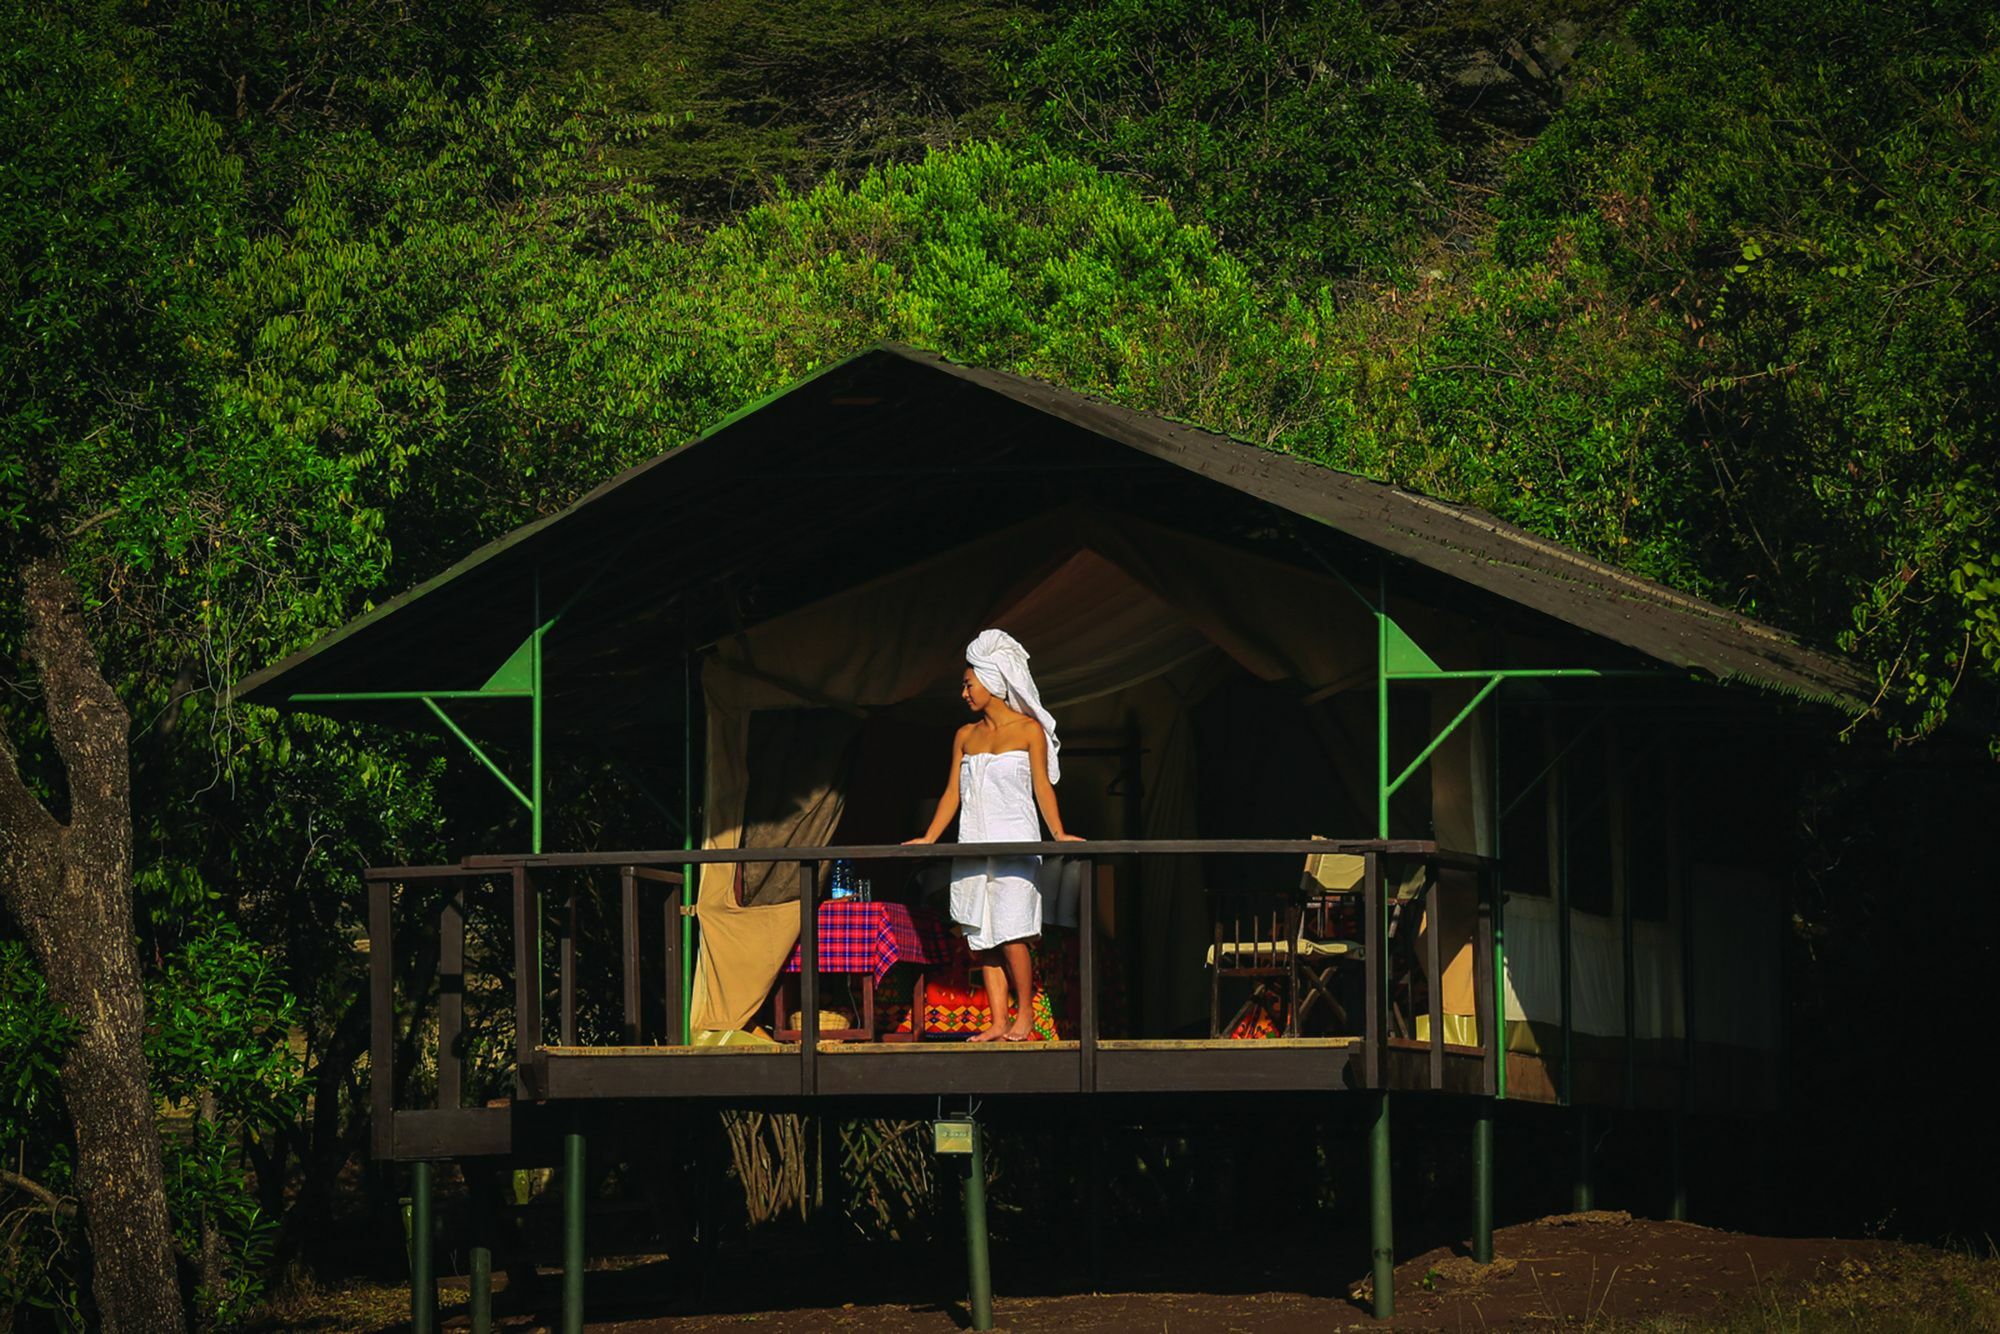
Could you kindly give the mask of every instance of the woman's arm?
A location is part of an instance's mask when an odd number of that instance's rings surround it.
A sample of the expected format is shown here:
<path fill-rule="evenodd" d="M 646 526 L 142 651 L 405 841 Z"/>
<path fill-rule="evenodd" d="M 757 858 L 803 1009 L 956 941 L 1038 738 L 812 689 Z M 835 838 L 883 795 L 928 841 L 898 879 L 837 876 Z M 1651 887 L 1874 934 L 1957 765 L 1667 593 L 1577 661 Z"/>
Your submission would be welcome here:
<path fill-rule="evenodd" d="M 960 772 L 964 743 L 964 729 L 960 729 L 954 737 L 948 783 L 941 797 L 929 828 L 926 833 L 918 838 L 906 841 L 906 845 L 935 843 L 957 813 L 960 799 Z"/>
<path fill-rule="evenodd" d="M 1037 723 L 1035 744 L 1030 747 L 1032 783 L 1036 802 L 1054 841 L 1084 841 L 1081 836 L 1065 832 L 1059 811 L 1055 789 L 1048 776 L 1046 736 L 1042 728 Z"/>

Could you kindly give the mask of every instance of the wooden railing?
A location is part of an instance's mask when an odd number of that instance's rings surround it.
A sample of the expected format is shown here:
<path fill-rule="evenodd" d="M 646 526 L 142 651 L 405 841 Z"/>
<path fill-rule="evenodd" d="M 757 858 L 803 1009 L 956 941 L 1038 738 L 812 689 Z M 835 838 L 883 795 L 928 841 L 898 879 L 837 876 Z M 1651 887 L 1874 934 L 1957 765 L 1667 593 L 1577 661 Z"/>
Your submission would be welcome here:
<path fill-rule="evenodd" d="M 686 896 L 681 865 L 791 863 L 798 873 L 801 1035 L 791 1076 L 761 1060 L 757 1090 L 806 1095 L 827 1091 L 820 1076 L 818 867 L 829 860 L 882 861 L 974 856 L 1062 856 L 1087 862 L 1078 905 L 1078 1028 L 1074 1047 L 1042 1052 L 1018 1088 L 1089 1092 L 1130 1085 L 1100 1078 L 1101 1042 L 1096 959 L 1097 861 L 1124 856 L 1231 856 L 1302 860 L 1314 853 L 1360 854 L 1365 1003 L 1349 1087 L 1412 1088 L 1490 1094 L 1495 1090 L 1501 1026 L 1494 1015 L 1492 863 L 1420 840 L 1105 840 L 1088 842 L 637 851 L 475 856 L 451 866 L 375 868 L 365 873 L 369 896 L 372 1094 L 377 1157 L 407 1157 L 472 1135 L 477 1109 L 462 1109 L 466 883 L 483 880 L 508 884 L 514 969 L 515 1099 L 668 1095 L 689 1087 L 686 1061 L 673 1076 L 652 1080 L 600 1058 L 601 1078 L 552 1080 L 540 945 L 543 908 L 539 881 L 556 872 L 615 870 L 619 878 L 620 1046 L 601 1051 L 631 1055 L 646 1041 L 640 922 L 647 889 L 659 890 L 663 929 L 660 1054 L 677 1051 L 682 1022 L 679 920 Z M 398 884 L 410 889 L 449 887 L 435 907 L 438 994 L 436 1107 L 408 1112 L 393 1107 L 395 1057 L 393 900 Z M 1473 946 L 1478 1050 L 1447 1047 L 1442 1002 L 1441 930 L 1426 933 L 1429 1035 L 1415 1039 L 1418 907 L 1437 925 L 1444 876 L 1470 875 L 1478 886 Z M 1168 1071 L 1184 1056 L 1190 1088 L 1226 1088 L 1267 1043 L 1179 1043 L 1148 1067 Z M 573 886 L 558 918 L 557 1052 L 577 1052 L 578 910 Z M 1417 862 L 1426 869 L 1414 893 L 1392 890 L 1384 868 Z M 1198 1059 L 1204 1048 L 1229 1050 L 1207 1070 Z M 906 1058 L 876 1052 L 869 1059 L 911 1067 Z M 1394 986 L 1397 962 L 1405 962 L 1403 987 Z M 719 1090 L 749 1089 L 753 1085 L 724 1082 Z M 491 1128 L 482 1142 L 499 1142 Z"/>

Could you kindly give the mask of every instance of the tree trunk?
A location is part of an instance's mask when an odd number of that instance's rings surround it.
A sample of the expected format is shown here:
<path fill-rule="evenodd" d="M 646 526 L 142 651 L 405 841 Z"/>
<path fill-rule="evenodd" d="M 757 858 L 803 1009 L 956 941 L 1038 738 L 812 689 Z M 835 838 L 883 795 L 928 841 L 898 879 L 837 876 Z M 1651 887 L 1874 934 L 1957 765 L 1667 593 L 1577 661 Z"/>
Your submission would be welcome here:
<path fill-rule="evenodd" d="M 212 1215 L 204 1208 L 199 1225 L 196 1265 L 198 1280 L 193 1325 L 198 1334 L 207 1334 L 221 1327 L 219 1316 L 228 1281 L 225 1243 Z M 218 1123 L 216 1100 L 212 1089 L 204 1088 L 197 1095 L 196 1118 L 196 1134 L 213 1133 Z"/>
<path fill-rule="evenodd" d="M 79 1026 L 60 1071 L 60 1086 L 77 1139 L 76 1183 L 92 1258 L 92 1295 L 106 1333 L 184 1330 L 163 1181 L 161 1152 L 142 1041 L 144 1009 L 134 927 L 128 716 L 105 678 L 86 629 L 75 586 L 58 559 L 49 555 L 31 560 L 21 572 L 29 657 L 39 673 L 51 740 L 64 769 L 69 797 L 69 821 L 61 823 L 43 807 L 23 781 L 11 740 L 0 727 L 0 899 L 18 920 L 55 1003 Z"/>

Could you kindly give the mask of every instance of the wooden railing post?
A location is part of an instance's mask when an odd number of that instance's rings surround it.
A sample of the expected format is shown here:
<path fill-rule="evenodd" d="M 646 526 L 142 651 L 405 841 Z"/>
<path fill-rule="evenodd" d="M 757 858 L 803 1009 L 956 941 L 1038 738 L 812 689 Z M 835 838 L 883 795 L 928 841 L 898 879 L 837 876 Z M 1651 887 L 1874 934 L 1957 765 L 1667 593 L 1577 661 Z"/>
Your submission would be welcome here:
<path fill-rule="evenodd" d="M 1370 1089 L 1381 1089 L 1384 1082 L 1384 1042 L 1389 972 L 1385 955 L 1386 935 L 1386 915 L 1380 852 L 1371 851 L 1364 853 L 1363 908 L 1365 998 L 1364 1005 L 1364 1079 Z"/>
<path fill-rule="evenodd" d="M 443 1109 L 457 1109 L 461 1104 L 464 1060 L 461 1049 L 464 1009 L 465 890 L 462 882 L 457 882 L 439 910 L 439 1009 L 437 1106 Z"/>
<path fill-rule="evenodd" d="M 1429 1052 L 1429 1087 L 1434 1091 L 1442 1089 L 1444 1072 L 1444 1031 L 1442 1001 L 1442 961 L 1441 868 L 1434 863 L 1426 863 L 1424 892 L 1426 932 L 1427 1005 L 1430 1031 Z"/>
<path fill-rule="evenodd" d="M 1095 1093 L 1098 1032 L 1098 1003 L 1095 964 L 1095 923 L 1099 867 L 1094 859 L 1084 861 L 1078 904 L 1079 1064 L 1079 1088 L 1084 1094 Z"/>
<path fill-rule="evenodd" d="M 638 880 L 635 866 L 620 867 L 620 946 L 623 1017 L 622 1041 L 628 1045 L 638 1045 L 642 1040 L 638 898 Z"/>
<path fill-rule="evenodd" d="M 801 1094 L 810 1095 L 817 1091 L 816 1051 L 818 1038 L 818 950 L 816 890 L 816 865 L 809 861 L 800 861 L 799 866 L 800 935 L 801 966 L 800 977 L 801 1016 L 800 1021 Z"/>
<path fill-rule="evenodd" d="M 367 883 L 369 922 L 370 1024 L 370 1092 L 372 1153 L 378 1160 L 393 1157 L 394 1039 L 392 885 L 387 880 L 371 879 Z"/>
<path fill-rule="evenodd" d="M 1504 1037 L 1504 1013 L 1496 1013 L 1496 980 L 1494 976 L 1494 936 L 1496 883 L 1490 867 L 1482 866 L 1475 872 L 1477 889 L 1477 912 L 1474 939 L 1474 1010 L 1477 1035 L 1483 1049 L 1483 1070 L 1482 1091 L 1488 1096 L 1497 1096 L 1499 1067 Z"/>
<path fill-rule="evenodd" d="M 531 882 L 527 866 L 518 863 L 513 867 L 514 951 L 516 991 L 517 1088 L 521 1097 L 537 1097 L 537 1052 L 542 1042 L 542 990 L 536 951 L 537 894 Z"/>
<path fill-rule="evenodd" d="M 677 872 L 666 890 L 663 914 L 665 929 L 666 976 L 663 982 L 664 1008 L 664 1039 L 670 1046 L 683 1043 L 682 985 L 683 969 L 683 934 L 681 921 L 687 889 L 686 880 Z"/>
<path fill-rule="evenodd" d="M 575 960 L 577 917 L 577 896 L 573 887 L 565 898 L 564 915 L 562 919 L 559 958 L 559 1040 L 563 1046 L 576 1046 L 575 975 Z"/>

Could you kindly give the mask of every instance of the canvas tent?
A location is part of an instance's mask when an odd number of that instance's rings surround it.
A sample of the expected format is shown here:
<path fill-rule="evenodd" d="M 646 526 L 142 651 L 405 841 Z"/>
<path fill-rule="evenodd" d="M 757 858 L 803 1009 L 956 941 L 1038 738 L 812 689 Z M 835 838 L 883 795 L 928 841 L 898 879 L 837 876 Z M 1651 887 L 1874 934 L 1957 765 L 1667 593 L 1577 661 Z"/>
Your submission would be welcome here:
<path fill-rule="evenodd" d="M 1334 765 L 1325 804 L 1361 818 L 1314 820 L 1285 833 L 1376 834 L 1376 738 L 1402 762 L 1506 669 L 1516 706 L 1539 669 L 1651 670 L 1682 686 L 1706 677 L 1860 709 L 1869 692 L 1854 667 L 1764 626 L 1463 507 L 1323 467 L 1008 372 L 956 365 L 906 347 L 876 346 L 826 368 L 601 486 L 565 511 L 521 528 L 241 685 L 246 700 L 405 724 L 451 711 L 489 744 L 539 756 L 544 746 L 655 754 L 663 663 L 697 662 L 709 725 L 702 842 L 793 843 L 837 824 L 859 790 L 848 742 L 866 743 L 870 721 L 917 708 L 953 675 L 963 642 L 986 623 L 1017 630 L 1068 718 L 1129 723 L 1143 732 L 1145 798 L 1132 835 L 1166 834 L 1204 801 L 1189 755 L 1216 742 L 1188 719 L 1213 716 L 1244 680 L 1283 684 L 1347 760 Z M 1541 1051 L 1551 1024 L 1573 1037 L 1623 1031 L 1626 1012 L 1651 1041 L 1690 1036 L 1677 942 L 1714 933 L 1721 952 L 1747 928 L 1739 916 L 1700 905 L 1742 901 L 1741 867 L 1720 862 L 1694 906 L 1632 923 L 1633 949 L 1622 949 L 1627 888 L 1606 880 L 1571 912 L 1513 883 L 1504 981 L 1511 1042 Z M 1497 695 L 1443 740 L 1420 779 L 1383 804 L 1400 833 L 1485 852 L 1497 841 L 1508 748 L 1495 742 Z M 700 912 L 711 947 L 737 956 L 705 971 L 699 1007 L 707 1023 L 741 1023 L 785 941 L 759 885 L 744 909 L 704 882 Z M 1137 951 L 1165 1025 L 1185 1019 L 1201 953 L 1181 946 L 1198 898 L 1164 880 Z M 1741 1044 L 1770 1031 L 1768 967 L 1708 990 L 1694 1015 Z M 968 530 L 997 486 L 1013 499 L 1018 532 Z M 1445 911 L 1447 992 L 1470 985 L 1463 931 Z M 530 852 L 540 852 L 546 793 L 537 769 L 518 793 L 531 814 Z M 1392 667 L 1398 677 L 1389 708 L 1373 696 Z M 777 789 L 756 805 L 760 776 Z"/>

